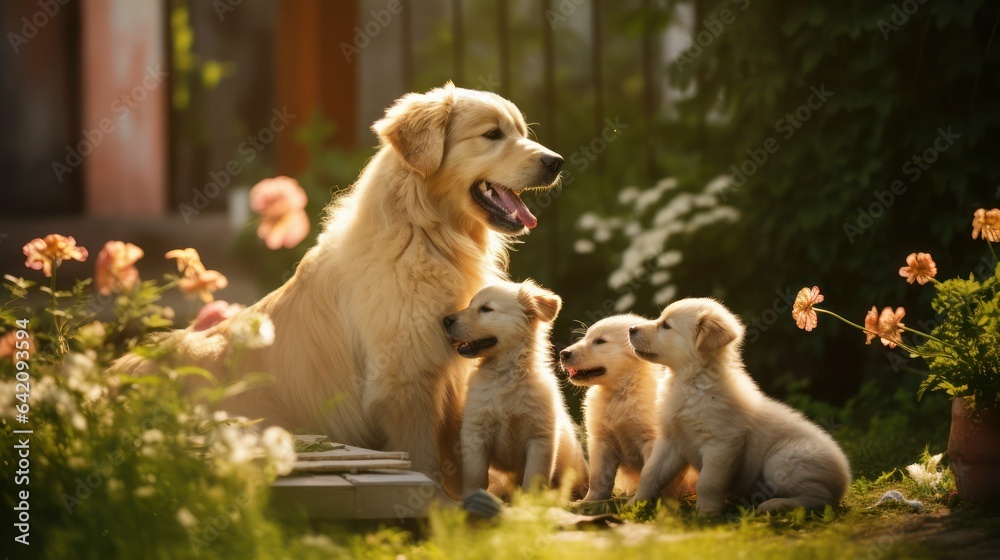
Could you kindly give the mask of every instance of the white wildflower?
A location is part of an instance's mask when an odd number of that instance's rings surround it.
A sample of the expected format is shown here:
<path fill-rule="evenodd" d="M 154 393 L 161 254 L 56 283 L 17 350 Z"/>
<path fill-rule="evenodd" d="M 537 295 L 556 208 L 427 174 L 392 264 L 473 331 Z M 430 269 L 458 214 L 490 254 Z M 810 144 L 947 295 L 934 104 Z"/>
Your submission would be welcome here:
<path fill-rule="evenodd" d="M 161 443 L 164 439 L 164 435 L 162 431 L 154 428 L 147 431 L 143 434 L 142 439 L 144 443 L 148 445 Z"/>
<path fill-rule="evenodd" d="M 669 285 L 657 291 L 654 295 L 654 302 L 658 305 L 662 306 L 673 300 L 676 295 L 677 291 L 676 287 L 672 285 Z"/>
<path fill-rule="evenodd" d="M 667 271 L 660 270 L 653 273 L 650 277 L 650 283 L 655 286 L 658 286 L 664 284 L 670 280 L 671 274 Z"/>
<path fill-rule="evenodd" d="M 290 473 L 297 458 L 293 436 L 286 430 L 276 426 L 266 428 L 261 437 L 260 443 L 264 448 L 268 458 L 271 460 L 278 475 L 285 475 Z"/>
<path fill-rule="evenodd" d="M 187 529 L 197 526 L 198 522 L 197 517 L 186 508 L 182 507 L 177 512 L 176 517 L 181 526 Z"/>
<path fill-rule="evenodd" d="M 906 469 L 911 478 L 920 486 L 936 486 L 940 484 L 944 476 L 944 472 L 938 469 L 940 462 L 943 457 L 943 453 L 932 456 L 930 456 L 922 462 L 912 464 L 906 467 Z"/>
<path fill-rule="evenodd" d="M 621 312 L 625 311 L 629 309 L 635 304 L 636 300 L 636 296 L 631 292 L 623 295 L 619 298 L 615 304 L 615 310 Z"/>
<path fill-rule="evenodd" d="M 600 221 L 598 215 L 589 212 L 582 214 L 578 220 L 578 226 L 582 229 L 592 229 L 597 226 L 598 222 Z"/>
<path fill-rule="evenodd" d="M 637 187 L 631 186 L 623 189 L 619 192 L 618 199 L 619 203 L 624 205 L 632 202 L 636 200 L 639 196 L 641 191 Z"/>
<path fill-rule="evenodd" d="M 230 329 L 230 340 L 235 346 L 250 349 L 263 348 L 273 344 L 275 335 L 274 324 L 266 314 L 254 311 L 246 311 L 237 315 L 231 320 Z"/>
<path fill-rule="evenodd" d="M 581 239 L 576 241 L 574 245 L 574 249 L 576 253 L 583 254 L 591 253 L 595 250 L 595 245 L 592 241 L 585 239 Z"/>

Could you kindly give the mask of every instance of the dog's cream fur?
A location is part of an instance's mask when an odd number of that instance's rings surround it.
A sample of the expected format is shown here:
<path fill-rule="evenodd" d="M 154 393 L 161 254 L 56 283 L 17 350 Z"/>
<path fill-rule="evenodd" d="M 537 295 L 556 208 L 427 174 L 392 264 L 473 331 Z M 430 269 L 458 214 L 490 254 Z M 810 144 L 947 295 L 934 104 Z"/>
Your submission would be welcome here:
<path fill-rule="evenodd" d="M 461 433 L 464 473 L 463 496 L 487 486 L 490 467 L 509 474 L 512 480 L 527 489 L 540 482 L 558 485 L 570 482 L 578 496 L 586 491 L 587 465 L 576 431 L 559 388 L 551 360 L 549 336 L 551 325 L 561 307 L 561 299 L 555 294 L 528 281 L 521 284 L 506 282 L 486 287 L 473 298 L 469 307 L 446 318 L 445 323 L 449 336 L 460 344 L 457 348 L 466 357 L 477 359 L 478 364 L 469 381 L 468 396 Z M 491 346 L 479 348 L 477 344 L 483 341 Z"/>
<path fill-rule="evenodd" d="M 177 331 L 159 342 L 173 350 L 178 363 L 201 365 L 221 378 L 238 379 L 252 371 L 274 374 L 275 383 L 236 396 L 222 405 L 227 411 L 287 427 L 325 433 L 335 441 L 361 446 L 409 452 L 414 468 L 458 491 L 460 476 L 459 432 L 469 363 L 457 356 L 440 326 L 440 317 L 466 304 L 483 285 L 506 277 L 508 234 L 523 233 L 506 229 L 498 232 L 488 213 L 470 197 L 470 188 L 484 179 L 507 186 L 513 192 L 550 185 L 557 177 L 561 157 L 529 139 L 523 116 L 511 102 L 491 93 L 456 88 L 450 84 L 423 94 L 409 94 L 399 99 L 373 127 L 383 144 L 350 191 L 331 205 L 317 244 L 306 253 L 291 280 L 249 308 L 269 314 L 275 325 L 274 345 L 246 353 L 233 372 L 224 363 L 232 351 L 227 340 L 230 320 L 204 332 Z M 121 370 L 136 366 L 134 356 L 117 365 Z"/>
<path fill-rule="evenodd" d="M 759 512 L 797 508 L 820 509 L 829 504 L 836 505 L 845 494 L 851 478 L 847 458 L 829 434 L 790 407 L 764 395 L 744 369 L 738 349 L 745 330 L 739 319 L 714 299 L 691 298 L 668 305 L 659 319 L 630 328 L 630 340 L 638 356 L 673 370 L 661 411 L 662 435 L 641 475 L 640 487 L 633 501 L 651 501 L 658 495 L 659 489 L 687 464 L 699 471 L 697 510 L 700 515 L 719 514 L 728 498 L 756 505 Z"/>
<path fill-rule="evenodd" d="M 589 489 L 584 501 L 611 499 L 616 484 L 628 495 L 636 491 L 643 466 L 648 459 L 658 438 L 659 422 L 656 405 L 658 388 L 670 374 L 665 367 L 637 358 L 632 351 L 628 338 L 628 328 L 648 320 L 633 313 L 608 317 L 597 322 L 588 328 L 584 337 L 561 352 L 561 362 L 574 386 L 588 387 L 584 407 L 590 465 Z M 680 473 L 663 492 L 664 498 L 678 498 L 694 492 L 695 473 L 689 469 Z"/>

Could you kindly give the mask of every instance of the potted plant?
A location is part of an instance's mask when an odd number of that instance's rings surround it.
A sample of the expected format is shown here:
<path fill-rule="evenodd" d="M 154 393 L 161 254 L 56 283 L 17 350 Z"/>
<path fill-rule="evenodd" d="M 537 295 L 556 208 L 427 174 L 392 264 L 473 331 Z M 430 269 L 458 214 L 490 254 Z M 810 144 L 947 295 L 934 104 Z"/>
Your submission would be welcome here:
<path fill-rule="evenodd" d="M 943 391 L 953 398 L 952 421 L 948 450 L 959 494 L 964 500 L 985 501 L 1000 499 L 1000 268 L 992 243 L 1000 243 L 1000 209 L 979 209 L 974 213 L 972 238 L 986 240 L 989 252 L 967 279 L 958 277 L 943 281 L 936 280 L 937 267 L 929 253 L 912 253 L 898 273 L 911 284 L 933 284 L 937 292 L 931 306 L 937 316 L 928 332 L 907 327 L 902 321 L 905 309 L 885 307 L 880 314 L 875 306 L 868 312 L 861 326 L 831 311 L 815 307 L 825 300 L 818 287 L 801 289 L 794 302 L 792 314 L 799 328 L 810 331 L 818 325 L 818 312 L 829 315 L 865 332 L 867 345 L 877 338 L 887 347 L 904 349 L 910 357 L 924 359 L 929 371 L 918 392 L 918 399 L 926 390 Z M 912 338 L 904 339 L 904 333 L 913 334 Z"/>

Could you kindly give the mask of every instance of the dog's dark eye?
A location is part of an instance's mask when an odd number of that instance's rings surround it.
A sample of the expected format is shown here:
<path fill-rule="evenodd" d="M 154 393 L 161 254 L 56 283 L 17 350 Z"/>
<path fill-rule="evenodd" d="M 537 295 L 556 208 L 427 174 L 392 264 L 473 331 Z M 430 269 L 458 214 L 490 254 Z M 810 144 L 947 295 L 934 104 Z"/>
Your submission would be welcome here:
<path fill-rule="evenodd" d="M 665 321 L 661 323 L 661 328 L 665 329 L 663 330 L 668 330 L 672 327 Z"/>
<path fill-rule="evenodd" d="M 599 338 L 595 340 L 594 343 L 596 345 L 604 344 L 606 342 L 605 339 L 601 338 Z"/>
<path fill-rule="evenodd" d="M 503 136 L 502 131 L 498 128 L 494 128 L 482 135 L 484 137 L 491 140 L 500 140 Z"/>
<path fill-rule="evenodd" d="M 479 312 L 484 313 L 488 313 L 493 311 L 493 309 L 486 305 L 484 305 L 479 308 Z"/>

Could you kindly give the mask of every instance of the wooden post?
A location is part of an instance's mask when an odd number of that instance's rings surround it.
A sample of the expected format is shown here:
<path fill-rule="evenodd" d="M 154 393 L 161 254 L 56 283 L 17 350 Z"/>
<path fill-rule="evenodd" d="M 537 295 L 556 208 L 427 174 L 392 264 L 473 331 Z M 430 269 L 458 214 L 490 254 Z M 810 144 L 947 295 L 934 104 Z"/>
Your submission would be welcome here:
<path fill-rule="evenodd" d="M 466 87 L 464 76 L 464 36 L 462 6 L 462 0 L 452 0 L 452 24 L 453 46 L 453 80 L 455 84 L 461 87 Z"/>
<path fill-rule="evenodd" d="M 84 169 L 85 208 L 88 214 L 94 216 L 156 217 L 164 214 L 167 204 L 167 101 L 169 97 L 169 69 L 165 57 L 165 32 L 164 11 L 160 2 L 153 0 L 93 0 L 81 3 L 82 51 L 82 129 L 74 147 L 80 154 Z"/>
<path fill-rule="evenodd" d="M 356 122 L 358 99 L 358 60 L 357 51 L 363 49 L 372 38 L 365 36 L 363 30 L 357 31 L 359 11 L 357 0 L 330 2 L 321 0 L 278 1 L 276 29 L 276 97 L 278 110 L 285 108 L 294 115 L 289 132 L 277 136 L 278 160 L 278 173 L 293 175 L 300 173 L 308 164 L 308 153 L 295 139 L 295 132 L 307 123 L 311 114 L 317 111 L 325 118 L 333 122 L 336 128 L 331 141 L 331 146 L 351 150 L 357 145 Z"/>
<path fill-rule="evenodd" d="M 505 97 L 509 98 L 511 90 L 511 74 L 510 51 L 509 22 L 509 9 L 507 0 L 497 0 L 498 41 L 499 49 L 500 79 L 500 84 L 499 93 Z"/>
<path fill-rule="evenodd" d="M 602 8 L 601 0 L 592 0 L 591 23 L 592 40 L 591 63 L 591 70 L 594 94 L 594 133 L 596 137 L 602 135 L 604 124 L 604 102 L 602 60 L 603 51 Z M 598 157 L 596 163 L 597 170 L 603 177 L 606 167 L 606 157 Z"/>

